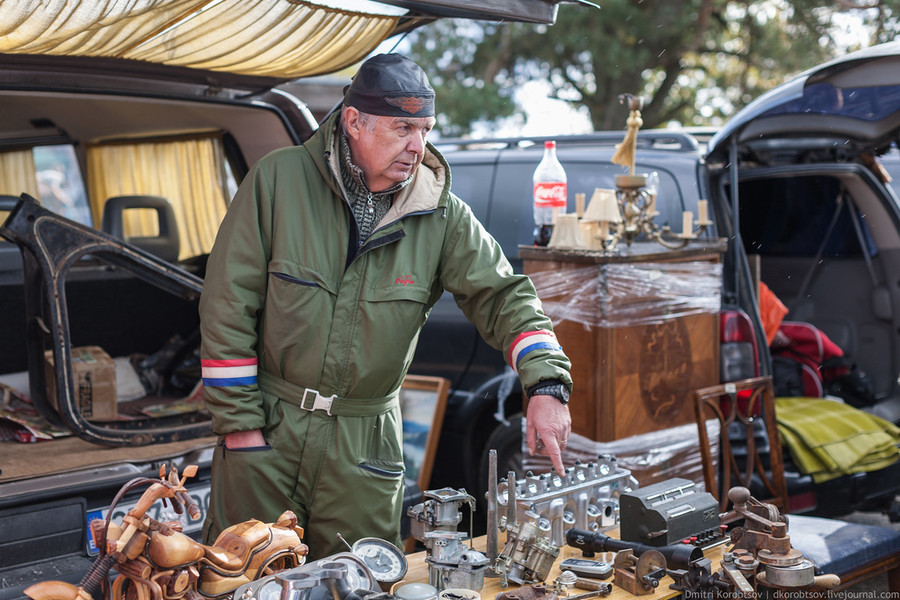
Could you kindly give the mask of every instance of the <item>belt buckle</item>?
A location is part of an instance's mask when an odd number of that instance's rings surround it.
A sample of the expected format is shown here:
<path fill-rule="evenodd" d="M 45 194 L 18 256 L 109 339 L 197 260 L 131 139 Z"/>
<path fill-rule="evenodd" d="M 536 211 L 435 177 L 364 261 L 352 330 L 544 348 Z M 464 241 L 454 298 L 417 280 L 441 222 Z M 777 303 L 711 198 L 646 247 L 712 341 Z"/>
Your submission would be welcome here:
<path fill-rule="evenodd" d="M 310 389 L 306 389 L 302 398 L 301 407 L 305 410 L 312 412 L 318 410 L 324 410 L 328 416 L 331 416 L 331 408 L 336 396 L 323 396 L 318 391 Z M 308 399 L 308 395 L 314 395 L 311 407 Z"/>

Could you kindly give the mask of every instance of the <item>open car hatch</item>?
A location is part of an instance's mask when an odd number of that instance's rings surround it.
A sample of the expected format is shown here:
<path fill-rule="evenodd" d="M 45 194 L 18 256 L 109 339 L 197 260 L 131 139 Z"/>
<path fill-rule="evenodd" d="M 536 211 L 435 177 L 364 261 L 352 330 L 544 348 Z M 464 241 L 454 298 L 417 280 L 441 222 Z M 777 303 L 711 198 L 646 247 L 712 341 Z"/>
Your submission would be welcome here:
<path fill-rule="evenodd" d="M 846 55 L 810 70 L 761 96 L 736 114 L 708 143 L 708 158 L 715 163 L 727 158 L 730 146 L 735 143 L 741 151 L 807 143 L 819 146 L 831 144 L 839 145 L 842 152 L 858 153 L 875 150 L 895 138 L 900 125 L 900 42 L 893 42 Z"/>

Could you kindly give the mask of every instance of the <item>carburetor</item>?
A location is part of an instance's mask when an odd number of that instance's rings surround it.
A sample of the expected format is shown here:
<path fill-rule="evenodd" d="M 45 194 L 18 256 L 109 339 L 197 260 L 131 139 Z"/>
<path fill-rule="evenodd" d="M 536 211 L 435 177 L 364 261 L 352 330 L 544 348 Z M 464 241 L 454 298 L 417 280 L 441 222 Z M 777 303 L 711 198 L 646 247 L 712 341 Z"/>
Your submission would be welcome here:
<path fill-rule="evenodd" d="M 503 550 L 494 562 L 493 570 L 500 578 L 501 587 L 506 588 L 509 580 L 521 585 L 542 582 L 547 578 L 554 562 L 559 554 L 559 548 L 543 535 L 537 524 L 537 515 L 528 513 L 529 521 L 518 523 L 508 523 L 503 519 L 502 527 L 506 529 L 507 541 Z"/>
<path fill-rule="evenodd" d="M 456 530 L 462 519 L 461 506 L 468 503 L 470 510 L 470 532 L 472 527 L 472 513 L 475 509 L 475 499 L 463 489 L 457 490 L 448 487 L 422 493 L 425 501 L 408 509 L 407 513 L 411 520 L 411 532 L 414 538 L 424 543 L 428 554 L 426 559 L 429 569 L 429 584 L 439 590 L 460 588 L 478 591 L 482 589 L 489 561 L 485 555 L 473 549 L 471 539 L 468 549 L 463 542 L 468 534 Z"/>

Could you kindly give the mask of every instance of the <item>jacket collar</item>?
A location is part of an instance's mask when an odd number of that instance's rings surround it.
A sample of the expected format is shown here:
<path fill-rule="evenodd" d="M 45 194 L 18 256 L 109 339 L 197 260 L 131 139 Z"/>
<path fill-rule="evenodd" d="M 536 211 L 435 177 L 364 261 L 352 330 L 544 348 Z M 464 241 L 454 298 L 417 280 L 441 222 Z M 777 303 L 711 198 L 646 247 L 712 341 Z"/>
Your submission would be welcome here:
<path fill-rule="evenodd" d="M 423 161 L 416 171 L 412 182 L 397 193 L 391 208 L 376 228 L 400 219 L 409 214 L 434 211 L 441 206 L 445 206 L 450 189 L 450 169 L 443 157 L 430 143 L 427 144 Z M 340 179 L 339 126 L 340 112 L 336 112 L 322 123 L 318 130 L 304 145 L 308 148 L 322 175 L 337 194 L 346 199 Z"/>

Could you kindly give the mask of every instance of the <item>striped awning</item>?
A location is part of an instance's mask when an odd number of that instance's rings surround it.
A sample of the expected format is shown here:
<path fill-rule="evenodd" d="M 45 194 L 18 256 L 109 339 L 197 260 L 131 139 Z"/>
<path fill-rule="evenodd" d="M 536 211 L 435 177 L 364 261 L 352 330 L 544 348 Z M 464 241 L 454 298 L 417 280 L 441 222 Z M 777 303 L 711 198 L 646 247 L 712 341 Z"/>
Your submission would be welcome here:
<path fill-rule="evenodd" d="M 350 66 L 364 58 L 394 31 L 407 9 L 366 0 L 99 0 L 0 0 L 0 53 L 114 58 L 229 73 L 290 79 L 330 73 Z"/>

